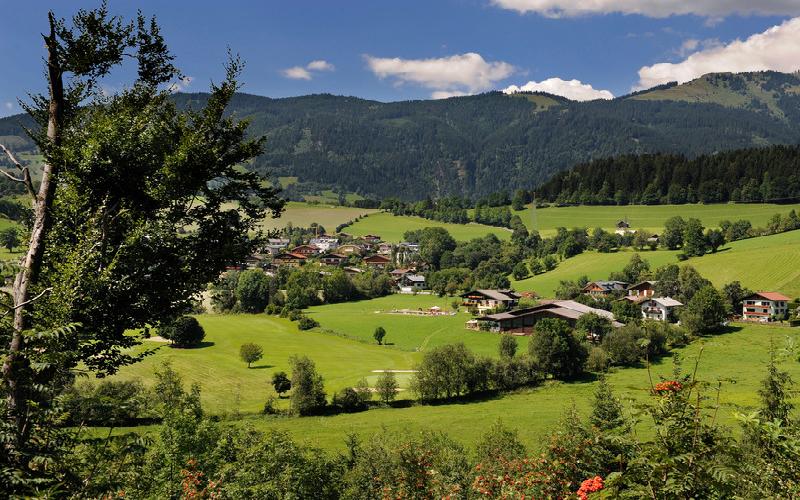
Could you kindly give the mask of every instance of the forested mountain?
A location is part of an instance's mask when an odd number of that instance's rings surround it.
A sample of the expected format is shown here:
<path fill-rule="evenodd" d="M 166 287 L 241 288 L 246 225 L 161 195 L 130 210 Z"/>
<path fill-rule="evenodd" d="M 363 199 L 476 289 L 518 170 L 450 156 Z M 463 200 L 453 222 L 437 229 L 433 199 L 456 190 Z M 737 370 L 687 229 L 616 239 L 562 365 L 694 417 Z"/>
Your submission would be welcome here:
<path fill-rule="evenodd" d="M 796 75 L 766 72 L 709 75 L 683 85 L 670 84 L 609 101 L 577 102 L 544 94 L 505 95 L 499 92 L 442 100 L 383 103 L 350 97 L 319 95 L 277 99 L 241 94 L 235 97 L 230 107 L 234 116 L 251 119 L 251 133 L 267 135 L 266 152 L 252 163 L 251 168 L 299 178 L 300 183 L 315 183 L 378 198 L 394 196 L 409 200 L 452 195 L 475 197 L 501 190 L 530 189 L 573 165 L 591 160 L 629 154 L 668 153 L 692 156 L 770 144 L 800 144 L 800 78 Z M 18 116 L 0 120 L 0 136 L 19 136 Z M 176 94 L 178 106 L 194 106 L 205 100 L 206 94 Z"/>
<path fill-rule="evenodd" d="M 676 204 L 701 202 L 708 203 L 733 201 L 748 202 L 778 202 L 800 199 L 800 146 L 779 146 L 745 149 L 700 156 L 690 159 L 680 155 L 665 154 L 627 155 L 588 162 L 558 174 L 536 190 L 537 200 L 569 204 L 652 204 L 669 203 Z"/>

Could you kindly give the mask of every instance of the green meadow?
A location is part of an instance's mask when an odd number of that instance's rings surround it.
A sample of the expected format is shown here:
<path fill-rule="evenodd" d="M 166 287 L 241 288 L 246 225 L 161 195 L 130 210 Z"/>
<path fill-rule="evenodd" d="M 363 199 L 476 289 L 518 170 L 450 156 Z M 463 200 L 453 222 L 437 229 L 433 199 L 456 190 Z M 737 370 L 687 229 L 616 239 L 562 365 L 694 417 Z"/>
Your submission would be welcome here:
<path fill-rule="evenodd" d="M 333 233 L 337 226 L 358 217 L 377 212 L 377 210 L 348 207 L 344 207 L 336 205 L 319 203 L 287 202 L 285 210 L 279 219 L 266 218 L 260 226 L 265 229 L 279 229 L 285 227 L 290 223 L 296 227 L 308 227 L 315 222 L 323 226 L 327 232 Z"/>
<path fill-rule="evenodd" d="M 494 233 L 501 239 L 510 239 L 511 231 L 505 228 L 494 227 L 475 223 L 463 224 L 454 224 L 441 222 L 414 216 L 395 216 L 386 212 L 379 212 L 371 215 L 346 228 L 344 232 L 358 236 L 370 234 L 380 235 L 384 241 L 397 242 L 403 241 L 404 232 L 430 227 L 443 227 L 458 241 L 468 241 L 472 239 L 482 237 L 490 233 Z"/>
<path fill-rule="evenodd" d="M 722 220 L 732 220 L 745 219 L 750 221 L 754 227 L 764 226 L 775 213 L 787 214 L 792 209 L 800 212 L 800 204 L 788 205 L 764 204 L 727 204 L 708 204 L 661 205 L 645 206 L 639 205 L 617 206 L 581 206 L 540 208 L 533 210 L 529 204 L 524 210 L 516 212 L 528 227 L 538 229 L 542 236 L 553 235 L 557 227 L 585 227 L 591 229 L 597 227 L 612 231 L 619 220 L 627 220 L 633 229 L 645 229 L 659 234 L 666 220 L 672 216 L 693 217 L 700 219 L 706 227 L 717 227 Z"/>
<path fill-rule="evenodd" d="M 374 381 L 373 366 L 401 369 L 412 366 L 417 355 L 390 346 L 378 347 L 330 335 L 297 331 L 282 320 L 253 316 L 201 316 L 210 346 L 191 350 L 165 348 L 138 365 L 124 369 L 118 377 L 141 377 L 147 384 L 152 382 L 152 371 L 162 360 L 169 359 L 188 381 L 201 383 L 204 403 L 211 413 L 231 414 L 238 405 L 247 415 L 233 425 L 247 424 L 257 428 L 286 430 L 302 442 L 332 450 L 343 450 L 348 433 L 366 436 L 386 430 L 403 434 L 430 429 L 446 432 L 466 445 L 473 445 L 492 422 L 499 419 L 517 431 L 525 444 L 535 450 L 569 404 L 574 404 L 582 412 L 587 412 L 596 383 L 591 377 L 576 382 L 549 382 L 540 387 L 485 399 L 434 405 L 412 405 L 408 407 L 376 409 L 359 413 L 320 417 L 266 417 L 256 414 L 272 391 L 267 381 L 275 369 L 286 369 L 285 359 L 288 355 L 304 353 L 315 361 L 330 393 L 365 376 Z M 722 384 L 720 399 L 722 406 L 719 416 L 722 423 L 735 426 L 734 413 L 757 405 L 757 389 L 762 378 L 771 340 L 785 354 L 780 368 L 787 370 L 795 380 L 800 380 L 800 367 L 796 352 L 783 348 L 800 342 L 800 329 L 765 325 L 735 325 L 729 333 L 705 337 L 684 348 L 674 350 L 682 358 L 685 371 L 692 371 L 699 356 L 698 378 L 716 387 L 718 380 Z M 671 374 L 673 368 L 670 356 L 654 362 L 649 376 L 646 367 L 616 369 L 608 375 L 611 385 L 628 406 L 649 399 L 649 379 L 658 380 Z M 266 358 L 249 371 L 237 357 L 238 345 L 246 341 L 259 341 L 265 346 Z M 526 349 L 527 338 L 519 338 L 520 350 Z M 646 421 L 641 427 L 642 432 L 649 432 Z M 717 397 L 710 387 L 705 394 Z M 401 385 L 407 385 L 407 378 L 401 378 Z M 153 428 L 139 428 L 140 433 Z"/>
<path fill-rule="evenodd" d="M 800 296 L 800 230 L 775 235 L 748 239 L 729 243 L 716 253 L 690 259 L 684 262 L 694 267 L 717 286 L 736 280 L 753 290 L 777 290 L 791 297 Z M 532 290 L 546 297 L 552 297 L 561 280 L 573 280 L 585 275 L 591 280 L 607 279 L 611 272 L 621 270 L 635 252 L 627 250 L 613 253 L 587 252 L 560 262 L 555 270 L 512 283 L 515 289 L 523 291 Z M 639 252 L 641 257 L 649 261 L 652 269 L 668 263 L 679 263 L 677 257 L 678 251 L 655 250 Z"/>

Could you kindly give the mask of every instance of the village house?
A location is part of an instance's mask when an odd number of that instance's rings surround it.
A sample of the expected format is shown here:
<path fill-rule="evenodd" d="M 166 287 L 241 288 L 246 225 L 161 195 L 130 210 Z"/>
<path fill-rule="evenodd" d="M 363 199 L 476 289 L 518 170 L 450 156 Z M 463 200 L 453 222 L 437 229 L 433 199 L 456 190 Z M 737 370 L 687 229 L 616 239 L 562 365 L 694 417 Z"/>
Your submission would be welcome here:
<path fill-rule="evenodd" d="M 411 293 L 419 291 L 424 290 L 426 285 L 425 277 L 423 275 L 409 274 L 405 274 L 401 279 L 399 285 L 399 289 L 401 293 Z"/>
<path fill-rule="evenodd" d="M 507 309 L 514 307 L 518 303 L 520 296 L 511 290 L 494 290 L 480 289 L 468 292 L 461 295 L 463 305 L 469 309 L 475 309 L 481 313 L 490 310 L 494 310 L 501 306 Z"/>
<path fill-rule="evenodd" d="M 377 235 L 373 235 L 369 234 L 361 237 L 366 242 L 371 244 L 375 244 L 381 242 L 381 237 Z"/>
<path fill-rule="evenodd" d="M 337 266 L 341 264 L 346 260 L 346 257 L 343 255 L 335 253 L 328 253 L 320 256 L 319 261 L 324 264 L 332 266 Z"/>
<path fill-rule="evenodd" d="M 414 271 L 412 269 L 402 268 L 392 270 L 389 274 L 397 283 L 401 280 L 403 276 L 410 274 L 414 274 Z"/>
<path fill-rule="evenodd" d="M 338 254 L 347 256 L 350 255 L 361 255 L 363 250 L 359 245 L 355 244 L 346 244 L 338 246 L 337 250 Z"/>
<path fill-rule="evenodd" d="M 682 303 L 674 299 L 667 297 L 657 297 L 648 299 L 641 303 L 642 316 L 644 319 L 648 319 L 661 321 L 672 322 L 675 318 L 675 309 L 683 305 Z"/>
<path fill-rule="evenodd" d="M 613 292 L 624 291 L 628 288 L 628 283 L 620 281 L 591 281 L 582 289 L 582 293 L 591 295 L 592 296 L 607 296 Z"/>
<path fill-rule="evenodd" d="M 309 245 L 314 246 L 323 252 L 330 252 L 337 249 L 339 245 L 339 239 L 331 236 L 323 235 L 309 240 Z"/>
<path fill-rule="evenodd" d="M 411 253 L 418 253 L 420 248 L 419 244 L 417 243 L 406 242 L 402 242 L 398 244 L 398 246 L 399 250 L 404 251 Z"/>
<path fill-rule="evenodd" d="M 384 269 L 389 266 L 391 260 L 386 257 L 381 255 L 372 255 L 374 256 L 365 257 L 363 260 L 364 264 L 374 269 Z"/>
<path fill-rule="evenodd" d="M 289 244 L 289 240 L 281 238 L 268 238 L 267 243 L 262 250 L 264 252 L 274 256 L 279 254 L 285 251 Z"/>
<path fill-rule="evenodd" d="M 616 223 L 615 233 L 619 235 L 624 235 L 628 234 L 636 232 L 630 228 L 630 224 L 625 220 L 621 220 Z"/>
<path fill-rule="evenodd" d="M 345 273 L 349 276 L 353 276 L 356 275 L 361 274 L 365 271 L 361 269 L 356 267 L 344 267 L 343 269 Z"/>
<path fill-rule="evenodd" d="M 387 243 L 381 243 L 377 246 L 376 250 L 377 254 L 382 255 L 391 255 L 393 248 L 391 244 Z"/>
<path fill-rule="evenodd" d="M 262 269 L 265 264 L 265 260 L 263 256 L 258 254 L 253 254 L 246 258 L 244 263 L 244 267 L 248 269 Z"/>
<path fill-rule="evenodd" d="M 649 246 L 653 246 L 653 247 L 658 245 L 660 240 L 658 234 L 652 234 L 646 240 Z"/>
<path fill-rule="evenodd" d="M 627 297 L 631 298 L 640 299 L 651 297 L 653 297 L 655 292 L 655 281 L 643 281 L 632 285 L 627 288 Z"/>
<path fill-rule="evenodd" d="M 307 257 L 312 256 L 318 254 L 320 249 L 315 246 L 311 245 L 300 245 L 292 249 L 290 253 L 295 254 L 302 255 Z"/>
<path fill-rule="evenodd" d="M 537 322 L 544 318 L 551 318 L 564 320 L 574 327 L 580 317 L 586 314 L 593 313 L 609 319 L 614 327 L 625 326 L 616 320 L 611 312 L 590 307 L 570 300 L 562 301 L 546 301 L 534 307 L 514 310 L 500 313 L 492 314 L 473 319 L 466 323 L 466 328 L 473 330 L 485 330 L 495 332 L 504 332 L 519 335 L 528 335 L 532 333 Z"/>
<path fill-rule="evenodd" d="M 742 317 L 746 320 L 767 322 L 775 318 L 782 318 L 787 314 L 789 298 L 777 292 L 757 292 L 748 296 L 743 299 L 743 306 Z"/>
<path fill-rule="evenodd" d="M 272 264 L 279 267 L 281 266 L 296 267 L 300 266 L 306 261 L 306 257 L 303 255 L 291 253 L 282 253 L 274 257 L 273 256 Z"/>

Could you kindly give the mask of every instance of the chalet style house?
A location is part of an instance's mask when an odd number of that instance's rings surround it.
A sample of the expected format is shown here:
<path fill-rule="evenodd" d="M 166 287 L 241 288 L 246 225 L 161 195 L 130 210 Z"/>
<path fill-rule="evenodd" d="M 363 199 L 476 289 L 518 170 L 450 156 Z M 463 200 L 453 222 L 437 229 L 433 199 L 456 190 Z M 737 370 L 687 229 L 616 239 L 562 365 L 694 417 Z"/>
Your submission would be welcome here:
<path fill-rule="evenodd" d="M 424 290 L 426 285 L 426 281 L 424 276 L 420 275 L 412 274 L 404 274 L 400 280 L 399 285 L 399 289 L 401 293 L 412 293 L 418 291 Z"/>
<path fill-rule="evenodd" d="M 481 290 L 474 290 L 461 295 L 463 305 L 470 309 L 476 309 L 480 312 L 497 309 L 501 305 L 508 309 L 514 306 L 518 303 L 520 296 L 511 290 L 489 290 L 483 289 Z"/>
<path fill-rule="evenodd" d="M 616 225 L 615 234 L 624 235 L 635 232 L 630 228 L 630 224 L 625 220 L 619 220 Z"/>
<path fill-rule="evenodd" d="M 656 298 L 650 298 L 641 303 L 642 316 L 643 318 L 661 321 L 670 322 L 674 320 L 675 316 L 675 309 L 683 305 L 682 303 L 674 299 L 667 297 L 660 297 Z"/>
<path fill-rule="evenodd" d="M 369 234 L 362 237 L 363 240 L 368 243 L 373 244 L 379 243 L 381 241 L 381 237 L 377 235 L 373 235 Z"/>
<path fill-rule="evenodd" d="M 789 298 L 777 292 L 757 292 L 743 299 L 743 310 L 742 315 L 745 320 L 758 321 L 767 322 L 776 317 L 781 318 L 787 313 Z"/>
<path fill-rule="evenodd" d="M 306 260 L 306 256 L 298 254 L 290 253 L 282 253 L 273 257 L 272 263 L 276 266 L 280 266 L 297 267 L 301 266 Z"/>
<path fill-rule="evenodd" d="M 582 289 L 582 293 L 588 294 L 592 296 L 606 296 L 617 291 L 624 291 L 628 288 L 628 283 L 620 281 L 594 281 L 589 283 Z"/>
<path fill-rule="evenodd" d="M 291 250 L 292 254 L 302 255 L 307 257 L 312 256 L 318 254 L 320 250 L 318 247 L 311 245 L 299 245 Z"/>
<path fill-rule="evenodd" d="M 390 259 L 384 256 L 380 255 L 372 255 L 363 259 L 364 264 L 371 268 L 376 269 L 384 269 L 390 265 Z"/>
<path fill-rule="evenodd" d="M 319 257 L 319 261 L 324 264 L 332 266 L 337 266 L 341 264 L 346 258 L 346 256 L 335 253 L 327 253 Z"/>
<path fill-rule="evenodd" d="M 362 247 L 358 245 L 354 244 L 345 244 L 339 246 L 336 253 L 347 256 L 348 255 L 361 255 L 363 251 Z"/>
<path fill-rule="evenodd" d="M 627 296 L 630 297 L 644 298 L 647 297 L 653 297 L 655 292 L 655 281 L 643 281 L 630 286 L 627 289 Z"/>
<path fill-rule="evenodd" d="M 488 315 L 471 320 L 466 323 L 466 328 L 473 330 L 486 330 L 494 332 L 504 332 L 519 335 L 530 335 L 533 331 L 536 323 L 543 318 L 551 318 L 564 320 L 574 328 L 578 319 L 585 314 L 592 313 L 609 319 L 614 327 L 623 327 L 622 323 L 616 321 L 611 312 L 590 307 L 571 300 L 556 301 L 545 301 L 537 306 Z"/>
<path fill-rule="evenodd" d="M 313 246 L 317 248 L 323 252 L 330 252 L 334 250 L 338 247 L 339 243 L 339 239 L 331 236 L 323 235 L 309 240 L 309 245 Z"/>

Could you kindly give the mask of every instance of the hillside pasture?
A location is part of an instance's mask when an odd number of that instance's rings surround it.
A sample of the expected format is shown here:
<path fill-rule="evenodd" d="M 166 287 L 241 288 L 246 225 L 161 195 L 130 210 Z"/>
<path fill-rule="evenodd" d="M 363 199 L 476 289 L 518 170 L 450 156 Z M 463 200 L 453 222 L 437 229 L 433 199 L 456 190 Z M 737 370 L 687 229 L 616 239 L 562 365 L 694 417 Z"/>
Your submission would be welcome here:
<path fill-rule="evenodd" d="M 584 227 L 590 229 L 600 227 L 609 231 L 613 231 L 617 222 L 621 220 L 627 220 L 633 229 L 645 229 L 654 233 L 660 233 L 666 220 L 672 216 L 691 217 L 698 218 L 707 227 L 718 227 L 720 221 L 745 219 L 750 221 L 754 227 L 763 227 L 774 214 L 779 213 L 786 216 L 792 208 L 800 213 L 800 204 L 788 205 L 766 204 L 742 204 L 727 203 L 719 204 L 650 205 L 600 206 L 580 206 L 537 208 L 534 214 L 530 204 L 524 210 L 513 212 L 519 215 L 529 229 L 537 228 L 542 236 L 550 236 L 554 234 L 557 227 Z"/>
<path fill-rule="evenodd" d="M 405 232 L 430 227 L 444 227 L 456 241 L 468 241 L 475 238 L 483 237 L 490 233 L 496 234 L 498 238 L 505 240 L 510 239 L 511 233 L 509 229 L 474 223 L 462 224 L 455 224 L 432 220 L 414 216 L 396 216 L 386 212 L 379 212 L 371 215 L 346 228 L 345 232 L 358 236 L 370 234 L 380 235 L 383 240 L 396 243 L 404 240 L 403 236 Z"/>
<path fill-rule="evenodd" d="M 327 232 L 333 233 L 337 226 L 357 217 L 377 212 L 373 209 L 366 209 L 325 204 L 318 204 L 298 202 L 288 202 L 284 212 L 279 219 L 267 218 L 261 223 L 261 227 L 266 230 L 284 228 L 289 223 L 296 227 L 308 227 L 315 222 L 322 225 Z"/>
<path fill-rule="evenodd" d="M 677 260 L 678 251 L 655 250 L 639 252 L 642 258 L 648 260 L 652 270 L 667 263 L 689 264 L 719 287 L 736 279 L 745 286 L 755 290 L 776 290 L 793 297 L 800 296 L 800 230 L 775 235 L 753 238 L 729 243 L 716 253 L 689 259 L 683 263 Z M 635 251 L 625 251 L 610 253 L 601 253 L 590 251 L 559 262 L 557 269 L 524 280 L 512 282 L 513 287 L 521 291 L 535 291 L 544 297 L 552 297 L 561 280 L 576 280 L 585 274 L 591 280 L 607 279 L 612 271 L 621 271 Z"/>

